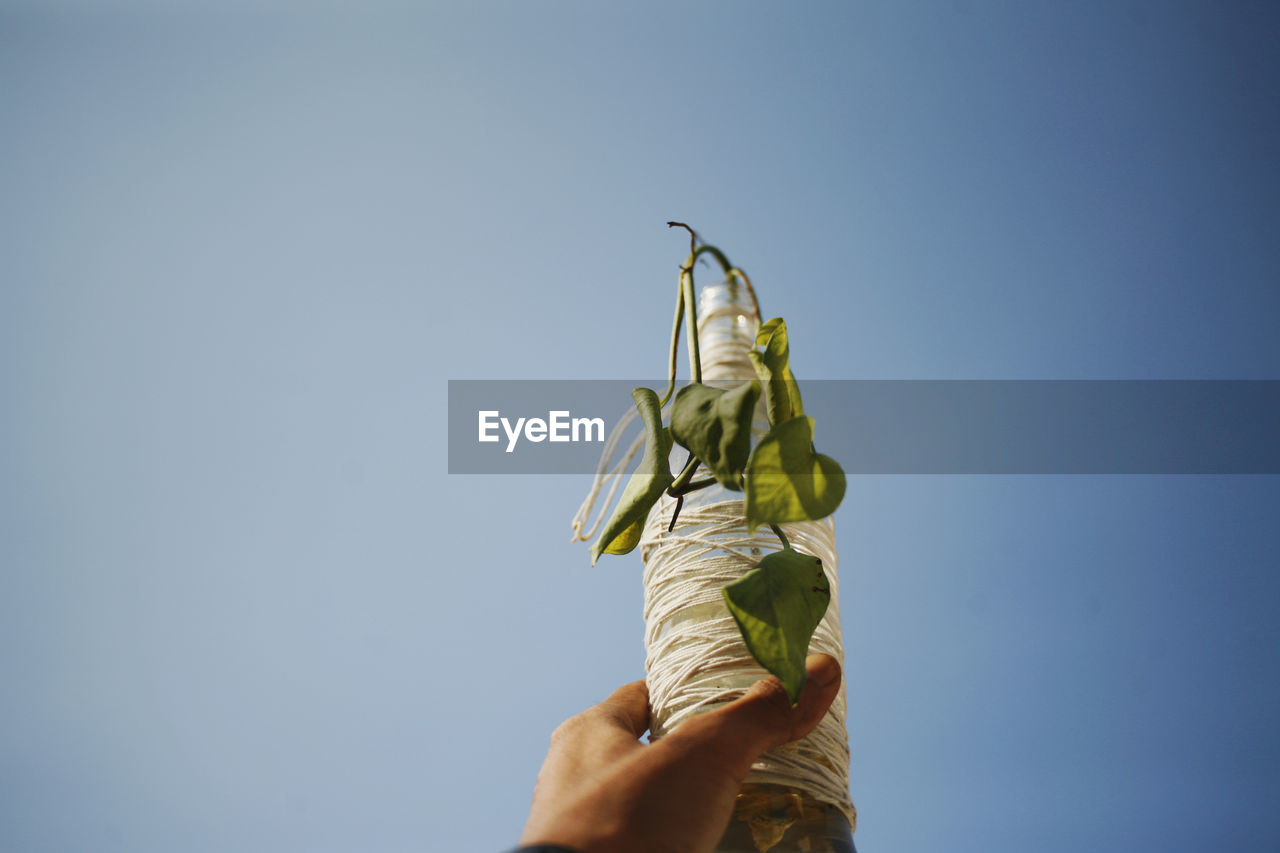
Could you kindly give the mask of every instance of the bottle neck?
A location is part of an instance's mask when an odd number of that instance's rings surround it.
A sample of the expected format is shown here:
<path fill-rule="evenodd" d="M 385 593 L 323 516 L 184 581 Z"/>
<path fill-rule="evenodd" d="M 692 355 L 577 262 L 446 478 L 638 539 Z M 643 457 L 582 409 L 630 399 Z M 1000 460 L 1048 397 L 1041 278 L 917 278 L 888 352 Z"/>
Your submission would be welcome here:
<path fill-rule="evenodd" d="M 736 279 L 705 285 L 699 293 L 697 315 L 699 348 L 704 381 L 743 380 L 754 378 L 755 373 L 748 356 L 749 351 L 754 347 L 760 320 L 746 287 Z"/>
<path fill-rule="evenodd" d="M 702 379 L 705 384 L 726 389 L 755 378 L 755 371 L 748 354 L 754 347 L 760 322 L 749 291 L 737 280 L 727 280 L 704 285 L 698 294 L 697 323 Z M 743 494 L 716 483 L 710 487 L 695 491 L 685 497 L 683 506 L 690 508 L 728 501 L 742 501 Z M 753 434 L 757 439 L 767 431 L 767 415 L 762 401 L 753 420 Z M 670 454 L 672 471 L 679 471 L 687 461 L 688 451 L 677 445 Z"/>

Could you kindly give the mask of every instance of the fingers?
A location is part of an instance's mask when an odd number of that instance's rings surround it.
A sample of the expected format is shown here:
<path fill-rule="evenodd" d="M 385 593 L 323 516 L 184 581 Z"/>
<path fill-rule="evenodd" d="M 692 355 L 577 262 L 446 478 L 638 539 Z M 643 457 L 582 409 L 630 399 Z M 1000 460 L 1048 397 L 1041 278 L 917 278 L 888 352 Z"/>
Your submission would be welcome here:
<path fill-rule="evenodd" d="M 622 686 L 602 702 L 566 720 L 554 730 L 535 794 L 545 799 L 563 796 L 564 791 L 612 765 L 626 755 L 642 746 L 638 740 L 648 728 L 648 693 L 644 680 Z"/>
<path fill-rule="evenodd" d="M 595 708 L 604 713 L 605 717 L 638 739 L 648 730 L 650 724 L 648 692 L 646 681 L 640 680 L 621 686 Z"/>
<path fill-rule="evenodd" d="M 839 692 L 842 675 L 840 664 L 834 657 L 823 654 L 814 654 L 806 659 L 806 683 L 798 703 L 790 712 L 789 721 L 792 729 L 787 736 L 772 744 L 769 748 L 808 736 L 823 718 Z"/>
<path fill-rule="evenodd" d="M 556 759 L 568 755 L 581 762 L 581 755 L 588 755 L 595 759 L 607 755 L 616 755 L 618 750 L 638 746 L 638 739 L 647 731 L 649 724 L 648 692 L 645 681 L 637 681 L 622 686 L 602 702 L 564 721 L 552 733 L 549 758 Z"/>
<path fill-rule="evenodd" d="M 806 661 L 807 678 L 798 703 L 793 707 L 783 685 L 777 678 L 771 677 L 759 681 L 741 698 L 709 715 L 722 715 L 721 725 L 710 730 L 728 741 L 748 765 L 763 752 L 806 736 L 817 726 L 839 692 L 842 670 L 835 658 L 824 654 L 809 655 Z"/>

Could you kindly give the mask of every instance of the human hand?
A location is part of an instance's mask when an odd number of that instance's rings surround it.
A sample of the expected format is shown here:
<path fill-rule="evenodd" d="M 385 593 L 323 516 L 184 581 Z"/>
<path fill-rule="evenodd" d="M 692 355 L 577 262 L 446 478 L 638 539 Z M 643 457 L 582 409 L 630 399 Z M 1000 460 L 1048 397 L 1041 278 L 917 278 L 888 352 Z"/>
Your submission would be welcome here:
<path fill-rule="evenodd" d="M 759 681 L 741 698 L 722 708 L 692 717 L 653 745 L 638 741 L 649 728 L 648 692 L 643 680 L 620 687 L 605 701 L 566 721 L 552 734 L 551 745 L 536 784 L 531 812 L 521 839 L 521 844 L 555 844 L 588 853 L 703 853 L 713 850 L 728 825 L 737 795 L 753 762 L 765 751 L 805 736 L 818 724 L 838 692 L 842 672 L 836 659 L 817 653 L 806 660 L 807 679 L 797 705 L 793 707 L 781 682 L 773 676 Z"/>

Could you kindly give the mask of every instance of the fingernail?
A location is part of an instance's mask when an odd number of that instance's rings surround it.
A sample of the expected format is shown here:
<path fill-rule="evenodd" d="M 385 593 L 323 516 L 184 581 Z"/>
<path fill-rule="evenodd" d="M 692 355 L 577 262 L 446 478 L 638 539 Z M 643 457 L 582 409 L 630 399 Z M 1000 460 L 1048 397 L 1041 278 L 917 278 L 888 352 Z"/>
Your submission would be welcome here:
<path fill-rule="evenodd" d="M 806 660 L 806 671 L 808 680 L 820 687 L 826 687 L 837 681 L 840 676 L 840 667 L 838 663 L 833 657 L 823 654 L 814 654 L 808 656 Z"/>

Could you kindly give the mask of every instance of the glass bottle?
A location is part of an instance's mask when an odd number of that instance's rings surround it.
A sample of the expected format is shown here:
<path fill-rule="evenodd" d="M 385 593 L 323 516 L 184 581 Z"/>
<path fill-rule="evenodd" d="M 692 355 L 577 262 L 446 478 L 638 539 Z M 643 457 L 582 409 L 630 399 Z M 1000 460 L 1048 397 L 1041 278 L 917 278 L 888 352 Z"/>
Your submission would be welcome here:
<path fill-rule="evenodd" d="M 780 541 L 767 528 L 748 534 L 742 509 L 742 493 L 716 485 L 687 494 L 673 531 L 666 533 L 676 501 L 664 498 L 651 515 L 644 539 L 647 644 L 655 736 L 659 737 L 691 713 L 699 713 L 724 704 L 698 695 L 668 697 L 653 691 L 657 669 L 678 658 L 682 667 L 697 666 L 701 654 L 699 628 L 710 620 L 732 620 L 718 592 L 724 582 L 698 590 L 689 600 L 673 601 L 649 584 L 658 559 L 686 561 L 693 572 L 716 561 L 714 570 L 722 573 L 736 553 L 739 565 L 729 570 L 744 574 L 765 554 L 781 549 Z M 832 759 L 807 738 L 785 748 L 789 760 L 819 762 L 844 782 L 841 790 L 827 789 L 825 800 L 758 762 L 739 793 L 734 814 L 716 850 L 725 853 L 853 853 L 852 822 L 857 819 L 848 795 L 847 736 L 844 732 L 845 691 L 844 686 L 832 709 L 843 750 Z M 698 336 L 704 383 L 727 388 L 756 377 L 747 353 L 753 348 L 760 321 L 749 291 L 738 280 L 704 286 L 698 299 Z M 810 651 L 824 651 L 844 660 L 840 643 L 834 528 L 830 519 L 782 525 L 793 547 L 821 558 L 832 585 L 832 604 L 812 643 Z M 766 673 L 751 660 L 748 666 L 719 670 L 703 677 L 699 690 L 742 692 Z M 762 398 L 752 426 L 755 440 L 768 431 L 768 422 Z M 674 473 L 684 466 L 688 452 L 676 445 L 670 465 Z M 698 544 L 668 544 L 694 536 Z"/>

